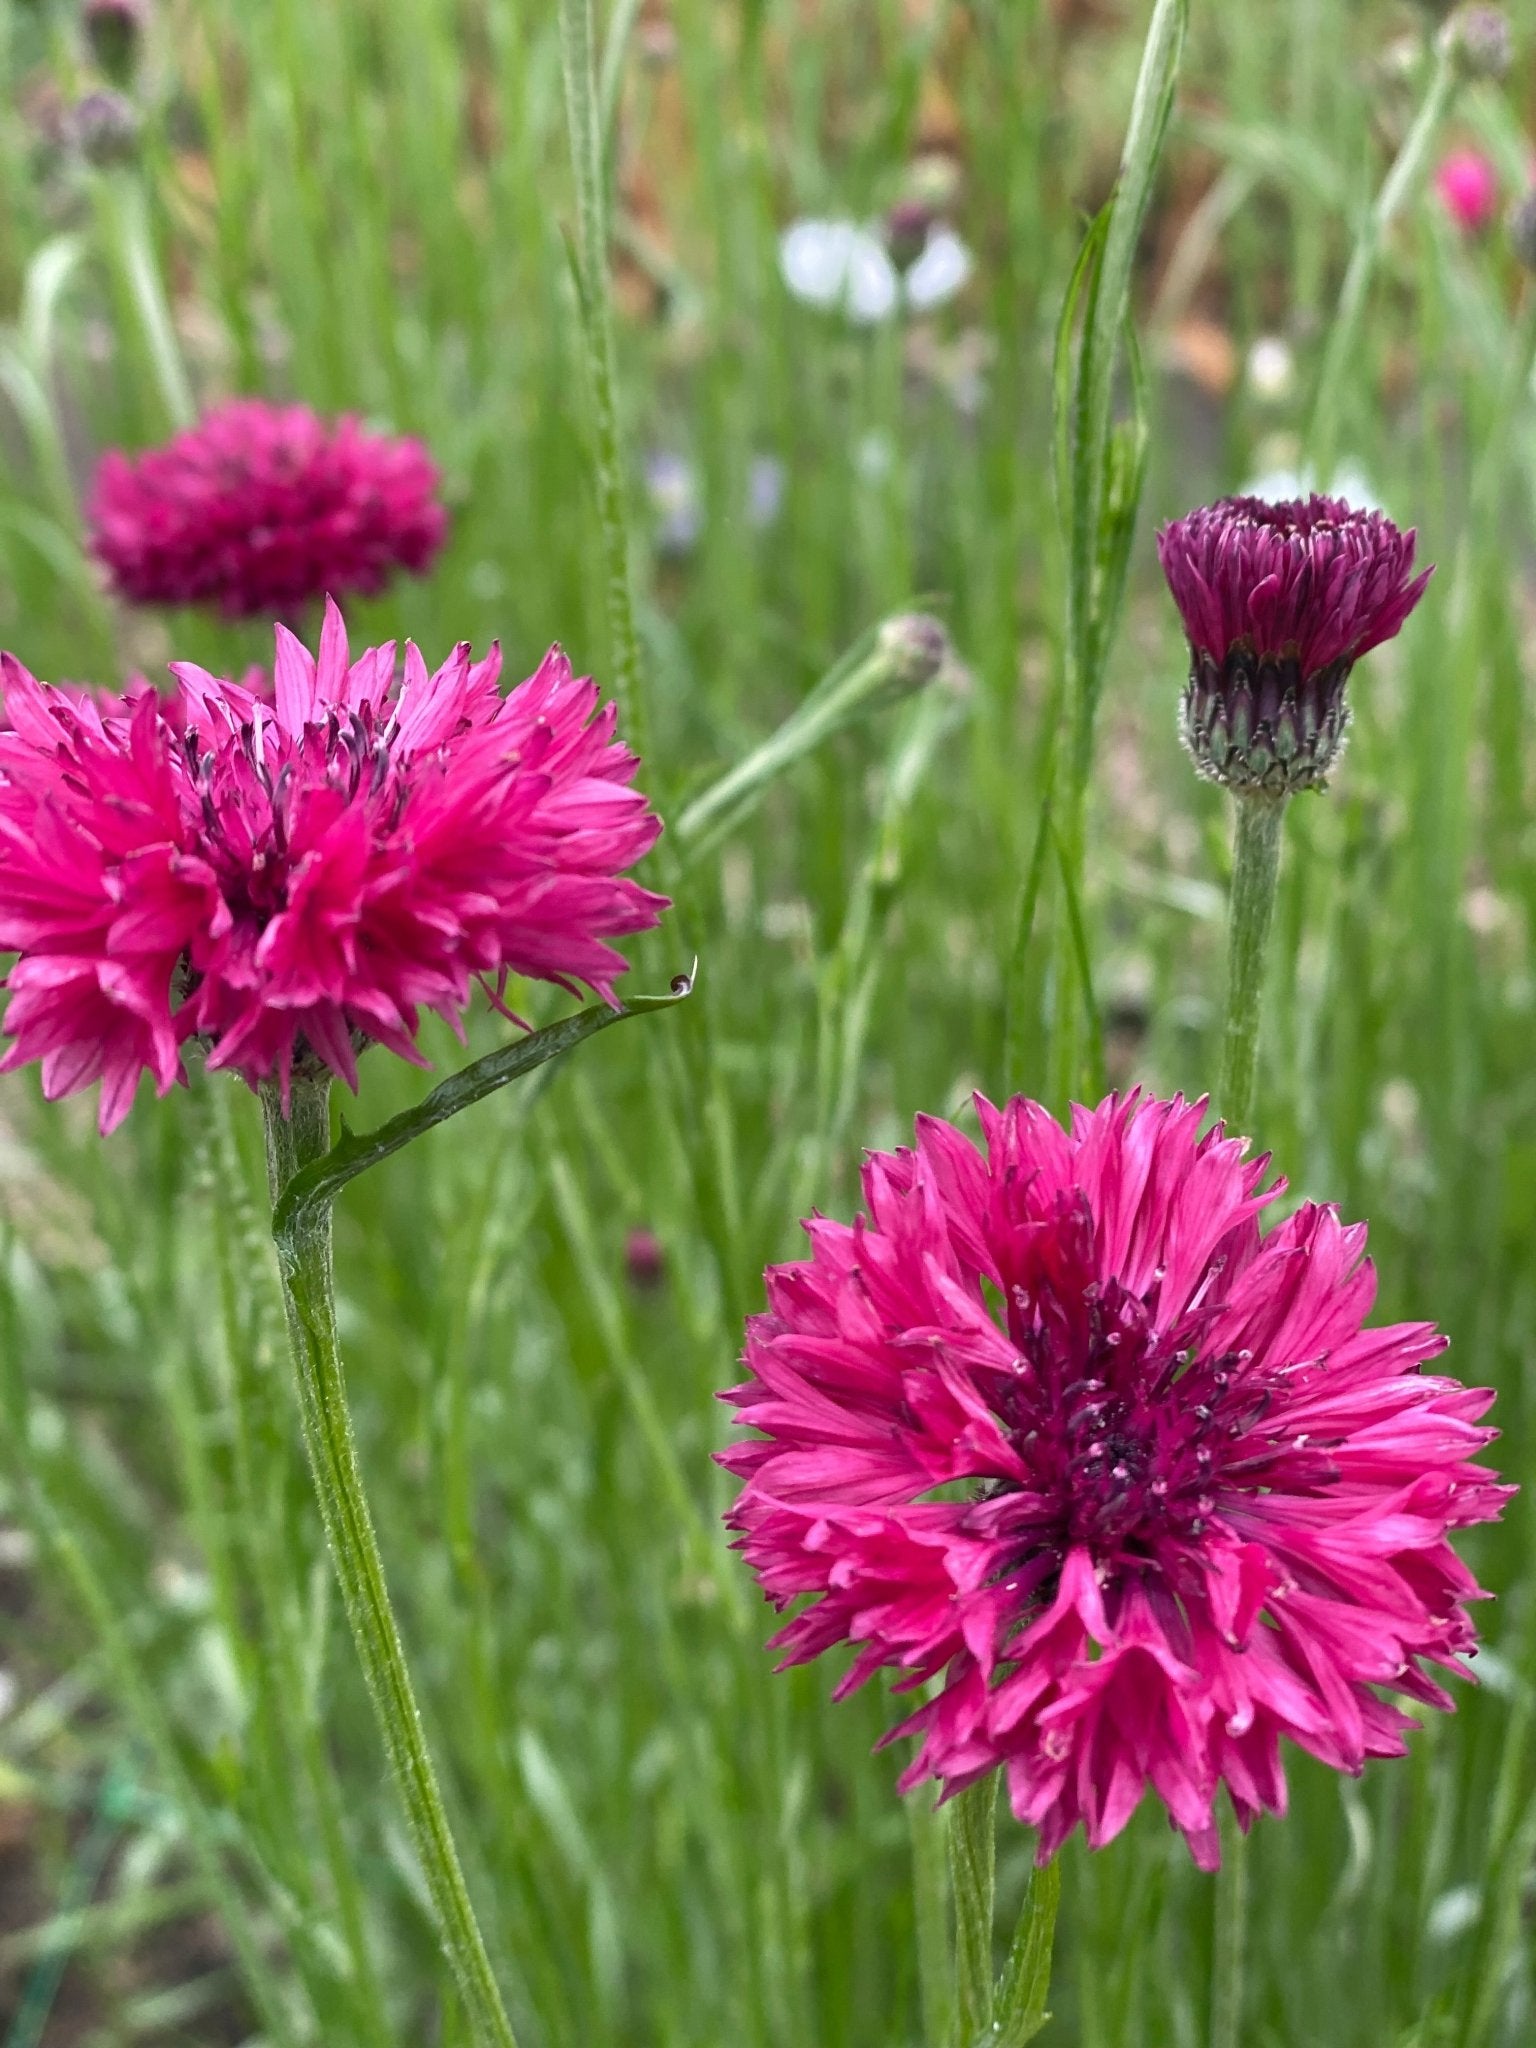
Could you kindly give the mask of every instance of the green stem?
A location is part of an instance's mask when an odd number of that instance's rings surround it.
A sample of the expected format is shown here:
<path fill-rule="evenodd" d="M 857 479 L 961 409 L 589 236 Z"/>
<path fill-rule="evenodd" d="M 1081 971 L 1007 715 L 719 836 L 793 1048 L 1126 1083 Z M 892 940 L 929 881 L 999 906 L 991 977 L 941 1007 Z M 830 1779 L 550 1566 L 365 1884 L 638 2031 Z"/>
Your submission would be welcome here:
<path fill-rule="evenodd" d="M 139 327 L 142 346 L 165 415 L 174 429 L 187 428 L 196 418 L 196 406 L 178 342 L 155 247 L 146 191 L 137 171 L 109 171 L 102 174 L 98 184 L 100 211 L 112 261 L 118 268 Z"/>
<path fill-rule="evenodd" d="M 956 661 L 948 637 L 940 623 L 921 614 L 897 614 L 860 638 L 773 733 L 693 800 L 671 824 L 670 835 L 684 860 L 694 860 L 744 823 L 779 777 L 857 718 L 925 686 Z"/>
<path fill-rule="evenodd" d="M 1460 79 L 1448 53 L 1440 52 L 1427 94 L 1378 194 L 1356 237 L 1327 341 L 1305 445 L 1320 487 L 1326 489 L 1336 456 L 1340 391 L 1353 363 L 1359 321 L 1386 232 L 1418 184 L 1435 137 L 1456 96 Z"/>
<path fill-rule="evenodd" d="M 1058 1856 L 1031 1873 L 1007 1965 L 999 1985 L 994 2033 L 995 2048 L 1025 2048 L 1046 2025 L 1050 2016 L 1046 2003 L 1050 1987 L 1054 1939 L 1061 1885 L 1060 1860 Z"/>
<path fill-rule="evenodd" d="M 1246 1125 L 1252 1111 L 1265 965 L 1275 900 L 1285 799 L 1262 796 L 1235 797 L 1236 825 L 1229 922 L 1227 995 L 1217 1109 L 1232 1129 Z"/>
<path fill-rule="evenodd" d="M 948 1848 L 955 1917 L 955 1982 L 951 2048 L 972 2048 L 992 2029 L 994 2006 L 992 1948 L 995 1878 L 997 1774 L 993 1772 L 949 1802 Z"/>
<path fill-rule="evenodd" d="M 462 1998 L 482 2048 L 517 2048 L 461 1869 L 423 1731 L 358 1465 L 337 1333 L 332 1266 L 331 1204 L 328 1200 L 300 1206 L 279 1243 L 284 1300 L 298 1384 L 303 1431 L 327 1539 L 386 1750 L 403 1792 L 411 1832 Z M 274 1086 L 263 1089 L 269 1181 L 273 1204 L 299 1171 L 324 1157 L 329 1147 L 328 1078 L 294 1081 L 288 1116 Z"/>
<path fill-rule="evenodd" d="M 602 120 L 596 76 L 592 0 L 560 0 L 561 45 L 569 135 L 577 199 L 578 231 L 574 263 L 591 391 L 597 495 L 606 575 L 606 606 L 613 664 L 613 692 L 620 708 L 626 742 L 643 757 L 648 753 L 640 651 L 625 508 L 625 475 L 616 396 L 617 382 L 613 312 L 607 261 L 608 234 Z"/>
<path fill-rule="evenodd" d="M 1226 1831 L 1222 1868 L 1217 1876 L 1212 1971 L 1211 2048 L 1240 2048 L 1243 2038 L 1241 2030 L 1248 1907 L 1247 1839 L 1233 1828 Z"/>
<path fill-rule="evenodd" d="M 1229 918 L 1228 984 L 1217 1108 L 1231 1130 L 1242 1132 L 1252 1113 L 1266 959 L 1277 890 L 1280 848 L 1286 798 L 1235 796 L 1236 826 Z M 1246 1842 L 1235 1834 L 1228 1842 L 1225 1862 L 1218 1884 L 1212 1966 L 1212 2048 L 1239 2048 L 1247 1910 Z"/>
<path fill-rule="evenodd" d="M 944 1817 L 934 1811 L 930 1800 L 920 1794 L 906 1800 L 912 1858 L 915 1929 L 923 2041 L 931 2048 L 940 2048 L 947 2038 L 950 2008 L 949 1955 Z"/>

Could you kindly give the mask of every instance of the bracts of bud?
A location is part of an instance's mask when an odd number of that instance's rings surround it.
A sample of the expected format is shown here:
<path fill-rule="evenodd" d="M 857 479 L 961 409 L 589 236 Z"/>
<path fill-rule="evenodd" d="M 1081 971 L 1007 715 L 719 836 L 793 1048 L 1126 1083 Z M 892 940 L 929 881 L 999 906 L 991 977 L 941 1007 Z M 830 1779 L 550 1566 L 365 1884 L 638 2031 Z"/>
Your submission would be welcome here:
<path fill-rule="evenodd" d="M 1509 19 L 1501 9 L 1486 5 L 1461 6 L 1442 26 L 1437 45 L 1465 82 L 1503 79 L 1513 62 L 1513 40 Z"/>
<path fill-rule="evenodd" d="M 81 157 L 94 167 L 104 169 L 133 162 L 138 156 L 141 125 L 139 113 L 131 101 L 117 90 L 101 89 L 86 94 L 73 107 L 69 116 L 69 135 Z"/>
<path fill-rule="evenodd" d="M 1192 654 L 1191 673 L 1181 703 L 1181 736 L 1199 775 L 1239 793 L 1283 797 L 1305 789 L 1324 789 L 1327 775 L 1342 750 L 1350 716 L 1345 691 L 1350 664 L 1342 661 L 1312 675 L 1304 674 L 1294 659 L 1258 655 L 1241 643 L 1220 663 L 1201 651 Z"/>

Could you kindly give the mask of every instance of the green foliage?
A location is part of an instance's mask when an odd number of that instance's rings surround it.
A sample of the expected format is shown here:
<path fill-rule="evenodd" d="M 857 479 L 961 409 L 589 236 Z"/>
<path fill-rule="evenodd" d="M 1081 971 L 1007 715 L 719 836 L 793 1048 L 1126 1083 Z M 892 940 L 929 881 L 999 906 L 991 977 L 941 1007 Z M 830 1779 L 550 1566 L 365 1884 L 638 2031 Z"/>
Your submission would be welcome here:
<path fill-rule="evenodd" d="M 437 574 L 348 611 L 353 638 L 502 639 L 518 675 L 558 636 L 581 668 L 639 676 L 649 725 L 643 782 L 674 817 L 772 739 L 866 632 L 915 601 L 941 612 L 970 679 L 830 729 L 689 846 L 671 924 L 635 948 L 637 989 L 701 960 L 690 1001 L 494 1095 L 350 1186 L 336 1214 L 340 1333 L 378 1535 L 470 1887 L 523 2048 L 860 2048 L 932 2038 L 935 1841 L 897 1800 L 881 1687 L 830 1706 L 831 1670 L 773 1675 L 769 1616 L 720 1537 L 722 1408 L 765 1262 L 797 1255 L 799 1214 L 854 1204 L 860 1147 L 901 1142 L 917 1109 L 962 1114 L 971 1089 L 1089 1087 L 1097 1017 L 1108 1080 L 1201 1093 L 1216 1073 L 1228 822 L 1174 737 L 1184 655 L 1148 542 L 1152 525 L 1300 450 L 1351 252 L 1372 239 L 1325 389 L 1328 438 L 1442 567 L 1410 629 L 1356 676 L 1354 737 L 1330 793 L 1289 807 L 1253 1128 L 1297 1190 L 1370 1219 L 1383 1317 L 1437 1319 L 1463 1377 L 1499 1387 L 1500 1464 L 1530 1476 L 1536 1333 L 1536 857 L 1529 567 L 1536 526 L 1531 320 L 1502 240 L 1458 237 L 1423 191 L 1421 9 L 1302 0 L 1194 4 L 1162 168 L 1091 264 L 1052 358 L 1077 249 L 1113 188 L 1154 8 L 866 1 L 809 12 L 800 0 L 614 7 L 590 59 L 604 117 L 580 208 L 570 166 L 557 0 L 163 0 L 148 45 L 142 167 L 103 183 L 46 139 L 46 103 L 89 84 L 68 5 L 0 0 L 0 638 L 42 676 L 109 680 L 177 653 L 231 670 L 268 653 L 264 631 L 112 610 L 80 553 L 79 501 L 95 450 L 159 438 L 190 389 L 287 392 L 423 434 L 448 471 L 454 534 Z M 327 1567 L 304 1467 L 265 1209 L 259 1107 L 235 1083 L 201 1074 L 103 1145 L 82 1102 L 44 1108 L 29 1074 L 0 1092 L 0 1526 L 38 1544 L 0 1551 L 0 1658 L 21 1689 L 0 1730 L 0 1812 L 28 1805 L 42 1914 L 0 1958 L 4 1984 L 85 1988 L 99 2040 L 465 2041 Z M 1517 2048 L 1531 2037 L 1536 1632 L 1526 1501 L 1463 1548 L 1487 1585 L 1485 1682 L 1357 1785 L 1294 1759 L 1291 1815 L 1251 1838 L 1243 2034 L 1261 2048 Z M 1065 1853 L 1050 1999 L 1026 1949 L 1002 1976 L 1010 2037 L 1095 2048 L 1204 2048 L 1210 2023 L 1212 1888 L 1150 1808 L 1108 1854 Z M 901 195 L 913 156 L 954 136 L 975 279 L 936 316 L 860 330 L 784 291 L 776 239 L 797 213 L 875 214 Z M 1237 343 L 1283 331 L 1299 357 L 1289 396 L 1192 382 L 1192 312 Z M 618 277 L 613 420 L 590 431 L 591 228 L 607 214 Z M 1507 86 L 1466 89 L 1449 121 L 1523 178 L 1531 51 Z M 665 542 L 641 472 L 662 448 L 692 465 L 700 524 L 688 547 Z M 142 1983 L 125 1960 L 194 1907 L 215 1919 L 195 1965 Z M 371 1130 L 422 1101 L 420 1077 L 372 1052 L 353 1124 Z M 996 1962 L 1024 1899 L 1032 1842 L 1002 1820 Z M 427 1043 L 440 1077 L 509 1040 L 486 1014 Z M 1057 521 L 1054 383 L 1081 405 L 1061 466 L 1087 523 Z M 108 1885 L 85 1898 L 105 1785 L 123 1786 Z M 642 1225 L 665 1247 L 659 1286 L 630 1271 L 625 1238 Z M 782 472 L 778 516 L 747 517 L 754 463 Z M 1371 210 L 1407 140 L 1416 178 Z M 639 652 L 626 648 L 621 572 L 633 579 Z M 530 990 L 516 1006 L 547 1023 L 569 1007 Z"/>

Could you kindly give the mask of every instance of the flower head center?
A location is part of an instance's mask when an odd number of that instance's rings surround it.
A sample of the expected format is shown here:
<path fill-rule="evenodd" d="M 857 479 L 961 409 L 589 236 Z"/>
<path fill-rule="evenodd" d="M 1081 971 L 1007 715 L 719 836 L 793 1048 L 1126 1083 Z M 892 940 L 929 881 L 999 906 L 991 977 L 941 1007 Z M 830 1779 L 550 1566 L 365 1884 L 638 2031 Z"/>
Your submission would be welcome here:
<path fill-rule="evenodd" d="M 1168 1330 L 1158 1324 L 1156 1285 L 1144 1297 L 1095 1277 L 1091 1227 L 1081 1200 L 1064 1199 L 1029 1247 L 1027 1275 L 1009 1290 L 1006 1323 L 1019 1359 L 1015 1371 L 995 1387 L 994 1407 L 1021 1472 L 988 1488 L 984 1519 L 1010 1549 L 1009 1576 L 1022 1569 L 1031 1588 L 1046 1594 L 1068 1549 L 1085 1546 L 1105 1575 L 1156 1572 L 1176 1578 L 1181 1554 L 1198 1539 L 1215 1508 L 1224 1448 L 1251 1428 L 1261 1403 L 1247 1382 L 1245 1359 L 1201 1350 L 1203 1317 L 1197 1309 Z"/>

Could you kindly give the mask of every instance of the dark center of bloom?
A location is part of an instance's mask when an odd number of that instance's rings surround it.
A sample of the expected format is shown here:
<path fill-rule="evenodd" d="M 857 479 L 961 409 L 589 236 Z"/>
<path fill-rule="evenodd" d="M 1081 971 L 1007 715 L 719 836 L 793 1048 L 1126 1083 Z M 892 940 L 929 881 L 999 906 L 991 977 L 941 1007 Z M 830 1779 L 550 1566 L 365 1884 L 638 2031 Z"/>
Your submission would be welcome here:
<path fill-rule="evenodd" d="M 1202 1343 L 1213 1313 L 1197 1303 L 1166 1330 L 1157 1321 L 1157 1287 L 1144 1298 L 1094 1274 L 1092 1220 L 1084 1197 L 1063 1198 L 1054 1216 L 1035 1228 L 1027 1256 L 1029 1270 L 1008 1289 L 1002 1314 L 1018 1360 L 1012 1372 L 991 1375 L 987 1396 L 1025 1475 L 989 1481 L 966 1521 L 970 1530 L 1006 1545 L 1009 1560 L 996 1576 L 1015 1592 L 1026 1615 L 1051 1598 L 1066 1552 L 1078 1546 L 1088 1550 L 1111 1598 L 1128 1579 L 1157 1580 L 1175 1595 L 1201 1570 L 1200 1540 L 1225 1494 L 1257 1488 L 1279 1452 L 1261 1433 L 1268 1397 L 1248 1353 L 1211 1352 Z M 1207 1277 L 1207 1293 L 1220 1283 L 1219 1260 Z"/>
<path fill-rule="evenodd" d="M 380 723 L 372 703 L 352 708 L 331 708 L 322 722 L 306 727 L 298 742 L 283 742 L 283 759 L 272 752 L 273 726 L 248 719 L 239 728 L 237 748 L 218 753 L 206 747 L 195 729 L 184 733 L 183 748 L 200 813 L 205 853 L 218 875 L 222 895 L 235 917 L 266 923 L 287 906 L 294 869 L 307 850 L 309 838 L 329 824 L 339 810 L 361 801 L 372 808 L 374 829 L 388 831 L 399 825 L 409 791 L 391 752 L 398 722 L 392 713 Z"/>

